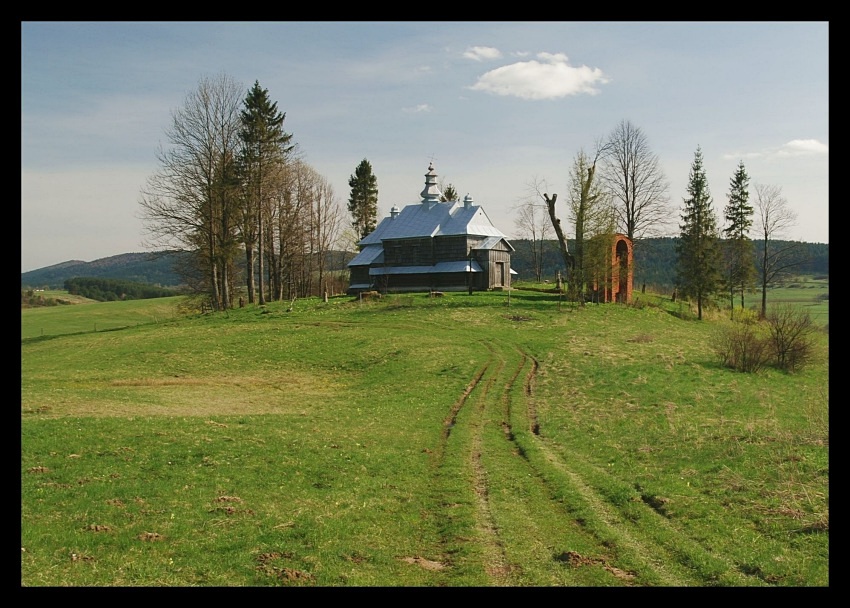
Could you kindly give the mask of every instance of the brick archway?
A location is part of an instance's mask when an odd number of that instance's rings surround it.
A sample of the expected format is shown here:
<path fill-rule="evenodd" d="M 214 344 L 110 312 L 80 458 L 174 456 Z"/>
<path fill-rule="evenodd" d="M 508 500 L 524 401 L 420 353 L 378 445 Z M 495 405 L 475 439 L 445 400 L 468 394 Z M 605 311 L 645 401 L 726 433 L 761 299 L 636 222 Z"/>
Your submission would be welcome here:
<path fill-rule="evenodd" d="M 611 302 L 629 303 L 632 299 L 633 287 L 633 243 L 626 235 L 618 233 L 613 236 L 612 244 L 609 251 L 610 263 L 607 276 L 603 278 L 601 291 L 602 301 L 606 303 Z"/>
<path fill-rule="evenodd" d="M 613 299 L 617 302 L 627 303 L 631 301 L 633 285 L 633 243 L 629 238 L 622 234 L 616 234 L 612 250 L 612 280 Z"/>

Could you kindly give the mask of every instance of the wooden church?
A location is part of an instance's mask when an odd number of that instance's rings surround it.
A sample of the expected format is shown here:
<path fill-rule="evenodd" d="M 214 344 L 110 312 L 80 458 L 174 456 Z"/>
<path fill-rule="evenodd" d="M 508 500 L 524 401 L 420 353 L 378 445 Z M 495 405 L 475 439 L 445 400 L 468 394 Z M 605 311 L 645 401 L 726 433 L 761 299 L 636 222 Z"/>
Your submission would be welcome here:
<path fill-rule="evenodd" d="M 437 185 L 437 175 L 431 162 L 425 175 L 425 184 L 419 203 L 407 205 L 403 209 L 393 206 L 388 217 L 383 218 L 374 231 L 358 242 L 359 252 L 348 265 L 350 272 L 349 294 L 375 290 L 383 293 L 425 291 L 478 291 L 511 288 L 511 254 L 514 249 L 503 233 L 494 226 L 481 206 L 477 205 L 468 193 L 462 201 L 441 202 L 442 194 Z"/>

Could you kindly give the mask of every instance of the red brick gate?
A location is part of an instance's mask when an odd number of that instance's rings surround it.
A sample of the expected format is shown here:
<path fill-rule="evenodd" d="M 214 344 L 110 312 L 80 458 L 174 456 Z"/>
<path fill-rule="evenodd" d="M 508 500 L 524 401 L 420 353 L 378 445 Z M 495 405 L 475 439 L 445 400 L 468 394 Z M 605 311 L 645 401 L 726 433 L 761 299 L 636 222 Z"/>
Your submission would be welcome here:
<path fill-rule="evenodd" d="M 614 234 L 612 245 L 610 249 L 610 261 L 608 274 L 595 282 L 595 289 L 600 290 L 601 302 L 616 302 L 627 303 L 631 301 L 633 288 L 633 243 L 625 234 Z"/>

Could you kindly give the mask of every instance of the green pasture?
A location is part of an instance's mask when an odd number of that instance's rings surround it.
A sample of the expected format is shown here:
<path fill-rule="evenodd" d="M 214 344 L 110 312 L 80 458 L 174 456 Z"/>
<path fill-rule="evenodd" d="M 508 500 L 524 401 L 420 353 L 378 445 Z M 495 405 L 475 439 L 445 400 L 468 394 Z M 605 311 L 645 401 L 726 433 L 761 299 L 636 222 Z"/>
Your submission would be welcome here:
<path fill-rule="evenodd" d="M 800 276 L 791 278 L 778 285 L 770 288 L 767 293 L 768 309 L 778 304 L 787 303 L 798 305 L 809 314 L 815 324 L 822 326 L 827 326 L 829 321 L 829 278 L 816 278 L 808 276 Z M 746 294 L 745 301 L 747 307 L 761 306 L 761 294 L 756 294 Z"/>
<path fill-rule="evenodd" d="M 180 314 L 179 299 L 89 304 L 22 311 L 21 382 L 21 586 L 550 587 L 821 587 L 829 585 L 828 332 L 814 333 L 814 363 L 794 375 L 770 369 L 747 375 L 721 367 L 710 347 L 712 335 L 729 322 L 721 311 L 700 322 L 667 298 L 641 294 L 634 305 L 574 305 L 544 291 L 389 295 L 377 300 L 315 298 L 208 314 Z"/>
<path fill-rule="evenodd" d="M 67 334 L 98 332 L 120 329 L 141 324 L 156 323 L 175 318 L 178 314 L 178 304 L 184 300 L 183 296 L 143 300 L 134 300 L 110 302 L 100 302 L 83 299 L 74 304 L 21 309 L 21 338 L 50 337 Z M 46 297 L 74 300 L 67 292 L 44 292 Z"/>

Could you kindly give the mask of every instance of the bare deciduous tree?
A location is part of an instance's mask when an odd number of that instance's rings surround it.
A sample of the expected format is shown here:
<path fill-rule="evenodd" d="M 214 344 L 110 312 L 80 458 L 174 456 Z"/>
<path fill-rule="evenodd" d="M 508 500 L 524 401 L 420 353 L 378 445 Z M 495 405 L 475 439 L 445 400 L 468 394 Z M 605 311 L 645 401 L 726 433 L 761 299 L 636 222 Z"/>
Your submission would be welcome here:
<path fill-rule="evenodd" d="M 604 158 L 602 162 L 602 178 L 614 200 L 618 229 L 634 242 L 636 239 L 661 235 L 669 228 L 674 215 L 670 210 L 668 192 L 669 184 L 660 166 L 658 156 L 651 151 L 647 137 L 642 130 L 624 119 L 613 129 L 604 145 Z"/>
<path fill-rule="evenodd" d="M 576 156 L 571 170 L 567 202 L 569 217 L 575 227 L 574 253 L 575 265 L 570 286 L 571 295 L 584 303 L 585 296 L 592 283 L 598 283 L 604 277 L 610 274 L 604 266 L 614 229 L 614 217 L 608 194 L 603 190 L 597 175 L 597 165 L 602 148 L 598 146 L 592 157 L 582 149 Z"/>
<path fill-rule="evenodd" d="M 141 193 L 141 216 L 145 223 L 146 241 L 151 248 L 188 250 L 198 258 L 198 265 L 204 267 L 206 278 L 201 284 L 209 294 L 214 309 L 221 310 L 230 307 L 233 284 L 233 261 L 237 248 L 237 232 L 239 217 L 240 193 L 236 163 L 239 146 L 239 115 L 242 87 L 225 74 L 215 78 L 203 77 L 196 90 L 188 94 L 183 105 L 172 113 L 172 122 L 165 132 L 171 147 L 157 151 L 160 170 L 149 178 Z"/>
<path fill-rule="evenodd" d="M 548 187 L 545 181 L 535 177 L 528 185 L 529 189 L 538 197 L 544 200 L 549 218 L 556 235 L 565 270 L 565 280 L 569 281 L 575 262 L 574 256 L 570 253 L 567 238 L 557 214 L 555 207 L 557 199 L 557 194 L 555 193 L 550 197 L 546 191 Z"/>
<path fill-rule="evenodd" d="M 791 209 L 778 186 L 757 184 L 755 188 L 755 199 L 754 204 L 756 217 L 753 229 L 762 240 L 763 249 L 757 264 L 761 286 L 761 317 L 765 319 L 767 311 L 767 291 L 768 285 L 795 266 L 800 264 L 801 243 L 793 242 L 776 247 L 776 242 L 795 224 L 797 217 L 795 212 Z"/>
<path fill-rule="evenodd" d="M 549 222 L 545 205 L 539 202 L 540 196 L 527 198 L 518 204 L 515 208 L 517 215 L 515 222 L 518 237 L 528 241 L 531 255 L 533 273 L 537 282 L 542 281 L 542 275 L 546 240 L 549 238 Z M 532 185 L 530 188 L 536 193 L 536 188 Z"/>
<path fill-rule="evenodd" d="M 341 207 L 331 184 L 326 178 L 319 176 L 314 187 L 314 200 L 311 209 L 311 240 L 313 244 L 312 248 L 317 259 L 317 278 L 319 295 L 327 295 L 327 266 L 328 256 L 332 251 L 339 238 L 344 216 Z"/>

